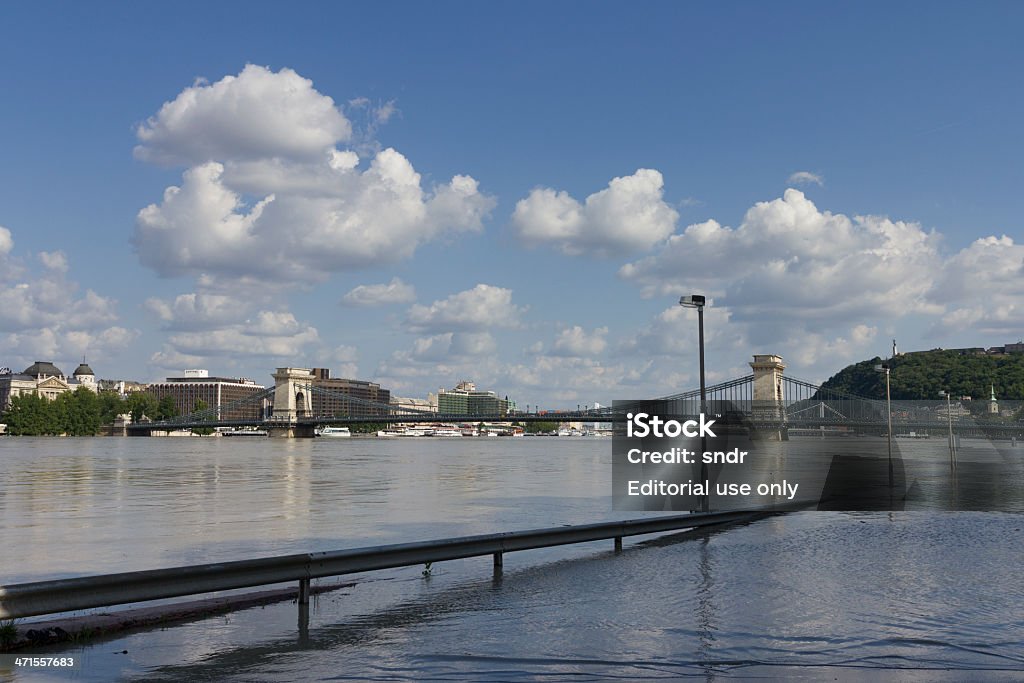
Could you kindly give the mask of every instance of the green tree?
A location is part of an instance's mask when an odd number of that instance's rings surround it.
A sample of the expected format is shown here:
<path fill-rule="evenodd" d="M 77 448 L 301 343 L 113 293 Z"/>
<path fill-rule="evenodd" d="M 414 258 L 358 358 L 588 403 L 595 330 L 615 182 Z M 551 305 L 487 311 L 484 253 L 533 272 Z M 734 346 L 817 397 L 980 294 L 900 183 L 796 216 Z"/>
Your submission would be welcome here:
<path fill-rule="evenodd" d="M 969 395 L 974 399 L 972 410 L 984 411 L 984 404 L 993 386 L 999 400 L 1024 400 L 1024 354 L 996 355 L 961 355 L 958 351 L 937 350 L 908 354 L 884 361 L 878 357 L 847 366 L 827 380 L 822 387 L 869 398 L 885 399 L 885 375 L 874 370 L 874 365 L 885 362 L 889 365 L 892 400 L 938 400 L 940 390 L 944 390 L 955 396 Z"/>
<path fill-rule="evenodd" d="M 154 417 L 158 421 L 168 420 L 178 416 L 179 414 L 173 397 L 169 395 L 165 395 L 159 400 Z"/>
<path fill-rule="evenodd" d="M 52 406 L 59 431 L 70 436 L 91 436 L 97 434 L 101 425 L 100 402 L 97 394 L 86 388 L 81 387 L 73 392 L 65 392 L 55 399 Z"/>
<path fill-rule="evenodd" d="M 524 423 L 524 431 L 531 434 L 558 431 L 558 422 L 553 422 L 541 421 L 539 422 L 528 422 Z"/>
<path fill-rule="evenodd" d="M 157 400 L 153 395 L 146 392 L 133 392 L 128 395 L 126 403 L 133 422 L 138 422 L 145 416 L 152 418 L 155 416 L 157 408 Z"/>
<path fill-rule="evenodd" d="M 56 418 L 56 412 L 50 401 L 33 392 L 12 397 L 10 405 L 0 418 L 7 426 L 8 434 L 15 435 L 35 436 L 60 433 Z"/>
<path fill-rule="evenodd" d="M 119 415 L 129 412 L 127 402 L 115 391 L 105 390 L 98 393 L 98 397 L 100 408 L 100 414 L 101 424 L 110 424 L 114 422 Z"/>
<path fill-rule="evenodd" d="M 200 413 L 209 409 L 208 404 L 202 399 L 197 399 L 193 406 L 193 413 Z M 212 434 L 215 430 L 211 427 L 201 427 L 197 428 L 193 428 L 191 433 L 203 436 Z M 204 416 L 200 419 L 204 421 L 209 419 L 209 416 Z"/>
<path fill-rule="evenodd" d="M 51 435 L 90 436 L 98 433 L 102 422 L 102 412 L 100 396 L 86 388 L 80 387 L 74 391 L 62 393 L 53 400 L 48 400 L 34 392 L 13 397 L 9 408 L 0 416 L 0 420 L 8 424 L 8 432 L 13 435 Z"/>

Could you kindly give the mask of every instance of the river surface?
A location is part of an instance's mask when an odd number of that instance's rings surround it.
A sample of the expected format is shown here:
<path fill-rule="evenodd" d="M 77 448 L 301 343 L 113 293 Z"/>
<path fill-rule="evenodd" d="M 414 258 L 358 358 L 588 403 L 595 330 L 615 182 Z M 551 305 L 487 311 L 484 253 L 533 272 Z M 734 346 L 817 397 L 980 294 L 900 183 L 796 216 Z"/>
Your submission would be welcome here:
<path fill-rule="evenodd" d="M 308 631 L 298 628 L 294 603 L 277 604 L 47 651 L 79 657 L 78 669 L 37 673 L 0 669 L 0 680 L 166 681 L 419 680 L 602 680 L 613 679 L 949 681 L 1024 680 L 1024 516 L 1017 513 L 912 511 L 872 513 L 797 512 L 722 530 L 645 537 L 615 554 L 609 542 L 508 554 L 502 577 L 492 577 L 490 557 L 439 563 L 424 577 L 421 566 L 345 577 L 353 585 L 314 597 Z M 531 437 L 518 439 L 280 440 L 249 438 L 0 438 L 0 584 L 170 566 L 646 516 L 611 511 L 611 440 Z"/>

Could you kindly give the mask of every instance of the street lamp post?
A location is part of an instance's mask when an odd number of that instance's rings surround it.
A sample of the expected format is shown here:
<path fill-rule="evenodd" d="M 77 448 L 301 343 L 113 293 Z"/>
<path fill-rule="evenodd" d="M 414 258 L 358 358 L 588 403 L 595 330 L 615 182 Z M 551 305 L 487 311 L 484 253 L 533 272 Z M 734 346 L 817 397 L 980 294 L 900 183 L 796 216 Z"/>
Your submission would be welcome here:
<path fill-rule="evenodd" d="M 951 467 L 955 467 L 955 442 L 952 427 L 951 398 L 950 393 L 941 389 L 938 395 L 946 397 L 947 401 L 948 438 L 949 442 L 950 460 Z"/>
<path fill-rule="evenodd" d="M 886 394 L 887 406 L 888 428 L 887 438 L 888 452 L 888 470 L 889 488 L 893 487 L 892 441 L 893 436 L 892 429 L 892 415 L 891 404 L 890 381 L 890 366 L 887 364 L 875 365 L 875 371 L 884 372 L 886 377 Z"/>
<path fill-rule="evenodd" d="M 694 294 L 681 297 L 679 303 L 683 307 L 696 309 L 698 313 L 699 347 L 700 412 L 706 415 L 707 409 L 705 373 L 704 334 L 703 312 L 706 301 L 706 296 Z M 709 491 L 702 497 L 701 512 L 708 512 L 710 508 Z M 701 469 L 701 481 L 707 483 L 707 465 L 702 462 Z M 701 441 L 701 447 L 702 455 L 707 449 L 706 438 L 702 430 Z"/>
<path fill-rule="evenodd" d="M 703 313 L 706 300 L 705 296 L 701 295 L 689 295 L 681 297 L 679 304 L 684 307 L 697 309 L 698 315 L 699 341 L 699 363 L 700 385 L 700 409 L 702 413 L 706 412 L 705 358 L 704 349 L 704 336 Z"/>

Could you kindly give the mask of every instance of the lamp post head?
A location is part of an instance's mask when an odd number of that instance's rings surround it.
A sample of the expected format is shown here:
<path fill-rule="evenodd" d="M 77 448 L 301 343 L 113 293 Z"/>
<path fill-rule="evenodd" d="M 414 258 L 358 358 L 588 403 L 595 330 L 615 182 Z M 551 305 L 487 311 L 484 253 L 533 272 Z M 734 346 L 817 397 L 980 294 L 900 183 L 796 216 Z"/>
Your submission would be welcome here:
<path fill-rule="evenodd" d="M 705 295 L 691 294 L 693 295 L 686 295 L 681 297 L 679 301 L 679 305 L 691 308 L 704 308 L 706 301 Z"/>
<path fill-rule="evenodd" d="M 888 373 L 889 369 L 890 369 L 888 364 L 878 364 L 874 366 L 874 370 L 878 372 L 884 372 Z"/>

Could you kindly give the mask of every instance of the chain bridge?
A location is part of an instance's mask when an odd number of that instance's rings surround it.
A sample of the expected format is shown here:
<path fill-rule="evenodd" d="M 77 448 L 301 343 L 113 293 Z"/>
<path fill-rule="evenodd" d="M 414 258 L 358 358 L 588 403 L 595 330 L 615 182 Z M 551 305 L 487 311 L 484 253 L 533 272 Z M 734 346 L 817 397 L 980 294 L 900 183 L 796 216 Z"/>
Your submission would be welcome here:
<path fill-rule="evenodd" d="M 946 437 L 947 430 L 959 435 L 1009 439 L 1024 437 L 1024 426 L 1019 422 L 1002 423 L 986 422 L 959 411 L 954 419 L 945 401 L 886 401 L 853 395 L 784 375 L 781 356 L 757 355 L 751 365 L 753 373 L 705 388 L 707 414 L 738 414 L 752 428 L 779 439 L 807 436 L 885 435 L 889 429 L 889 412 L 895 436 Z M 126 426 L 128 435 L 148 435 L 155 431 L 226 427 L 252 427 L 267 430 L 272 436 L 313 437 L 318 427 L 337 425 L 412 423 L 580 422 L 610 423 L 623 418 L 633 401 L 616 402 L 615 406 L 563 411 L 510 412 L 503 414 L 449 414 L 373 401 L 315 385 L 306 369 L 280 367 L 274 375 L 276 385 L 249 397 L 164 421 L 142 422 Z M 685 392 L 642 400 L 646 403 L 656 402 L 675 415 L 696 415 L 701 412 L 701 390 L 692 389 Z"/>

